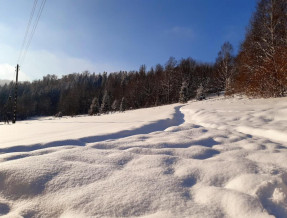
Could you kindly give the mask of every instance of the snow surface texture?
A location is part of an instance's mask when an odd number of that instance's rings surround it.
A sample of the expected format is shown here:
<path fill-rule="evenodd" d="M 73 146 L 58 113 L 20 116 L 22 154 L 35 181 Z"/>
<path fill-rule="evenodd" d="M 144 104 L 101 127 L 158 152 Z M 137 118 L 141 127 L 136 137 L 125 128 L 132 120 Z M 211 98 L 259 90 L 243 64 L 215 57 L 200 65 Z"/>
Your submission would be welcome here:
<path fill-rule="evenodd" d="M 63 218 L 84 217 L 215 217 L 287 217 L 287 98 L 263 100 L 251 100 L 237 97 L 229 99 L 217 98 L 199 102 L 190 102 L 185 105 L 175 105 L 132 111 L 97 117 L 49 118 L 20 122 L 15 125 L 0 125 L 0 217 L 59 217 Z"/>

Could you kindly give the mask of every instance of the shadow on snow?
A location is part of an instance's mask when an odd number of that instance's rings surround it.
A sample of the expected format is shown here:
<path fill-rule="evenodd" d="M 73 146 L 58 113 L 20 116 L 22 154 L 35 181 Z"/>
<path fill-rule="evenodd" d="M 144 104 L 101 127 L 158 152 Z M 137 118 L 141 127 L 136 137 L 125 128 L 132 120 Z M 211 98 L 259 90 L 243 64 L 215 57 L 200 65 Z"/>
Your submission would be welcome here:
<path fill-rule="evenodd" d="M 104 141 L 109 140 L 114 140 L 140 134 L 149 134 L 153 132 L 162 131 L 172 126 L 176 126 L 180 125 L 184 123 L 184 114 L 180 110 L 181 106 L 177 106 L 173 115 L 172 119 L 168 118 L 169 119 L 159 120 L 157 121 L 132 130 L 125 130 L 118 132 L 110 134 L 95 136 L 86 137 L 78 139 L 73 140 L 73 139 L 57 141 L 42 144 L 26 145 L 22 145 L 0 149 L 0 153 L 28 152 L 52 147 L 71 146 L 84 146 L 88 143 L 92 143 Z"/>

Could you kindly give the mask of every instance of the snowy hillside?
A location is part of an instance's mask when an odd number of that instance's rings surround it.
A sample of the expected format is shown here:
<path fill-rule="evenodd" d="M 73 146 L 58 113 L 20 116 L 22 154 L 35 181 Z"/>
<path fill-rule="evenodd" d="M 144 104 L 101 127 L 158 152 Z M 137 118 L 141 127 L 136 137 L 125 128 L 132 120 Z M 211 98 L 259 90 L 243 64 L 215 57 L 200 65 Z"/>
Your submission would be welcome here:
<path fill-rule="evenodd" d="M 253 100 L 242 98 L 214 98 L 205 101 L 191 102 L 185 105 L 172 105 L 101 116 L 100 117 L 46 118 L 19 122 L 15 125 L 0 124 L 0 216 L 7 217 L 131 217 L 287 217 L 287 98 Z"/>

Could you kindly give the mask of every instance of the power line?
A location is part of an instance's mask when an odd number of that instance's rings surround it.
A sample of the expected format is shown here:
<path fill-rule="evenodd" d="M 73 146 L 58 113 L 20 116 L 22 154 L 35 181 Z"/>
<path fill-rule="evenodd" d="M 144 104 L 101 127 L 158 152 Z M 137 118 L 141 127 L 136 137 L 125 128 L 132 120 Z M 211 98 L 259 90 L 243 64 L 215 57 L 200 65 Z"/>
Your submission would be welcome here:
<path fill-rule="evenodd" d="M 29 20 L 28 24 L 26 28 L 25 34 L 21 47 L 17 63 L 19 63 L 21 56 L 22 56 L 24 47 L 26 43 L 27 38 L 30 28 L 35 12 L 36 7 L 38 2 L 38 0 L 34 0 L 33 8 L 32 9 Z"/>
<path fill-rule="evenodd" d="M 38 24 L 44 8 L 45 6 L 46 0 L 43 0 L 40 6 L 40 8 L 38 12 L 37 17 L 36 16 L 35 20 L 30 36 L 28 40 L 25 48 L 23 52 L 23 55 L 21 61 L 22 66 L 23 64 L 25 59 L 32 40 L 36 31 Z"/>

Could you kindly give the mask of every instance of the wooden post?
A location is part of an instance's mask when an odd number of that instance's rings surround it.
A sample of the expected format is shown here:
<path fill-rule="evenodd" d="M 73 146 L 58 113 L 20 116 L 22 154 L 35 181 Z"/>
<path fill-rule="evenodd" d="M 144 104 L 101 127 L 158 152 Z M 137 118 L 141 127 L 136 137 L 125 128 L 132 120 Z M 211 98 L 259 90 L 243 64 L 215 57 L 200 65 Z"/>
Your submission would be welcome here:
<path fill-rule="evenodd" d="M 17 63 L 16 70 L 16 80 L 14 94 L 14 105 L 13 118 L 12 123 L 14 124 L 16 123 L 17 113 L 17 99 L 18 83 L 18 76 L 19 70 L 19 66 Z"/>

